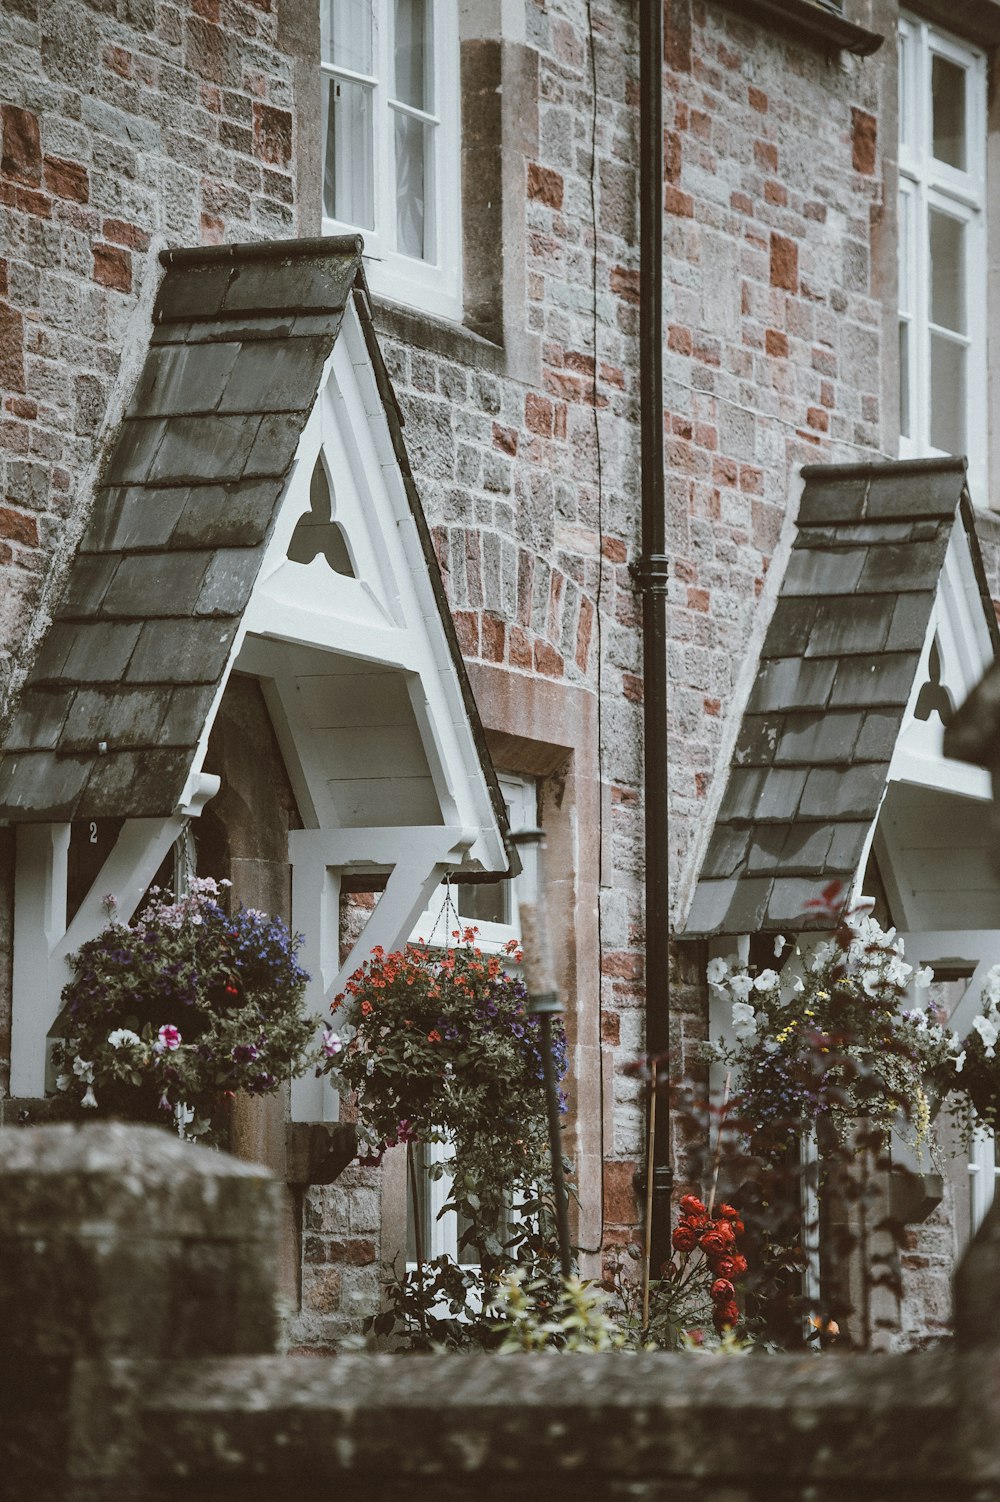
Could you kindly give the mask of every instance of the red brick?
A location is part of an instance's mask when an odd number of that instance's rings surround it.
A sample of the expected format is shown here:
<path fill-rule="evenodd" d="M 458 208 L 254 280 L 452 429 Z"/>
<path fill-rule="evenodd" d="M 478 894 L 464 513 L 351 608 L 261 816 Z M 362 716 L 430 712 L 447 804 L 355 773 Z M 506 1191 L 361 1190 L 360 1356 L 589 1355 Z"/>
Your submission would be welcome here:
<path fill-rule="evenodd" d="M 290 112 L 255 102 L 253 106 L 253 148 L 255 157 L 271 165 L 286 169 L 291 161 L 293 146 L 293 118 Z"/>
<path fill-rule="evenodd" d="M 644 699 L 644 689 L 643 680 L 638 676 L 625 671 L 622 680 L 622 691 L 626 700 L 633 703 L 640 704 Z"/>
<path fill-rule="evenodd" d="M 665 190 L 664 201 L 664 207 L 666 212 L 677 217 L 694 218 L 693 200 L 691 195 L 682 192 L 672 186 L 668 185 Z"/>
<path fill-rule="evenodd" d="M 567 415 L 568 409 L 565 403 L 555 403 L 553 417 L 553 436 L 556 440 L 563 441 L 567 438 Z M 602 401 L 597 405 L 606 405 L 606 401 Z"/>
<path fill-rule="evenodd" d="M 711 784 L 711 774 L 704 772 L 696 772 L 694 777 L 696 798 L 704 798 Z"/>
<path fill-rule="evenodd" d="M 741 192 L 735 192 L 731 194 L 730 203 L 732 209 L 747 216 L 752 216 L 753 212 L 753 203 L 751 198 L 747 195 Z"/>
<path fill-rule="evenodd" d="M 567 368 L 584 375 L 593 378 L 595 366 L 593 356 L 574 350 L 570 350 L 565 353 L 564 363 Z"/>
<path fill-rule="evenodd" d="M 52 211 L 52 200 L 42 192 L 20 186 L 16 191 L 15 203 L 17 208 L 23 212 L 39 218 L 50 219 Z"/>
<path fill-rule="evenodd" d="M 603 1009 L 601 1017 L 601 1034 L 602 1042 L 615 1048 L 620 1045 L 620 1014 Z"/>
<path fill-rule="evenodd" d="M 717 484 L 728 487 L 734 487 L 738 480 L 738 468 L 734 460 L 723 457 L 718 457 L 713 460 L 712 473 L 713 481 Z"/>
<path fill-rule="evenodd" d="M 23 319 L 20 313 L 4 304 L 0 304 L 0 386 L 10 391 L 24 392 L 25 388 L 25 379 L 23 359 L 24 343 Z"/>
<path fill-rule="evenodd" d="M 528 430 L 541 436 L 551 436 L 553 428 L 553 405 L 549 399 L 537 393 L 529 392 L 525 398 L 525 424 Z"/>
<path fill-rule="evenodd" d="M 821 432 L 827 432 L 829 427 L 829 415 L 825 408 L 821 407 L 809 407 L 807 413 L 807 421 L 809 426 Z"/>
<path fill-rule="evenodd" d="M 481 619 L 481 642 L 480 655 L 484 660 L 499 663 L 504 662 L 506 630 L 504 622 L 489 614 L 484 614 Z"/>
<path fill-rule="evenodd" d="M 150 243 L 151 235 L 138 226 L 129 222 L 116 219 L 104 219 L 102 230 L 105 239 L 115 244 L 142 251 L 146 250 Z"/>
<path fill-rule="evenodd" d="M 459 645 L 464 655 L 468 657 L 477 657 L 479 652 L 479 640 L 478 617 L 474 612 L 466 611 L 453 611 L 453 618 Z"/>
<path fill-rule="evenodd" d="M 564 182 L 562 176 L 554 170 L 529 161 L 527 169 L 527 191 L 530 198 L 545 204 L 553 209 L 562 210 L 564 195 Z"/>
<path fill-rule="evenodd" d="M 509 659 L 512 666 L 531 669 L 533 665 L 532 643 L 529 636 L 521 627 L 511 626 L 509 636 Z"/>
<path fill-rule="evenodd" d="M 754 147 L 754 154 L 757 165 L 763 170 L 777 174 L 779 166 L 777 147 L 772 142 L 756 141 Z"/>
<path fill-rule="evenodd" d="M 635 1224 L 638 1218 L 637 1197 L 633 1182 L 635 1166 L 632 1162 L 605 1161 L 603 1168 L 605 1221 L 610 1224 L 627 1226 Z"/>
<path fill-rule="evenodd" d="M 514 429 L 506 427 L 494 422 L 492 426 L 492 439 L 494 448 L 512 456 L 516 456 L 518 445 L 518 434 Z"/>
<path fill-rule="evenodd" d="M 599 370 L 601 380 L 622 390 L 625 390 L 625 375 L 622 369 L 602 361 Z"/>
<path fill-rule="evenodd" d="M 223 244 L 225 237 L 225 229 L 224 222 L 220 217 L 203 212 L 200 217 L 200 240 L 203 245 Z"/>
<path fill-rule="evenodd" d="M 220 18 L 220 0 L 191 0 L 191 11 L 205 20 L 218 25 Z"/>
<path fill-rule="evenodd" d="M 767 203 L 781 207 L 786 207 L 788 202 L 788 194 L 783 185 L 776 181 L 770 179 L 765 182 L 764 189 L 764 198 Z"/>
<path fill-rule="evenodd" d="M 2 142 L 0 146 L 0 171 L 6 176 L 24 184 L 32 185 L 40 183 L 42 169 L 39 126 L 37 116 L 30 111 L 11 105 L 5 105 L 2 110 Z"/>
<path fill-rule="evenodd" d="M 780 358 L 787 358 L 789 351 L 788 339 L 786 334 L 778 330 L 768 328 L 765 333 L 765 349 L 769 356 Z"/>
<path fill-rule="evenodd" d="M 767 95 L 757 87 L 750 85 L 748 88 L 748 101 L 751 108 L 761 113 L 767 113 L 769 105 Z"/>
<path fill-rule="evenodd" d="M 721 702 L 718 698 L 710 697 L 706 697 L 703 701 L 704 710 L 707 715 L 718 718 L 721 714 Z"/>
<path fill-rule="evenodd" d="M 89 202 L 89 177 L 86 169 L 79 164 L 63 159 L 46 155 L 44 159 L 45 171 L 45 188 L 56 197 L 83 203 Z"/>
<path fill-rule="evenodd" d="M 609 976 L 635 980 L 641 978 L 643 974 L 643 958 L 641 954 L 633 951 L 606 951 L 602 959 L 601 966 L 601 973 Z"/>
<path fill-rule="evenodd" d="M 664 16 L 665 27 L 664 52 L 668 68 L 676 72 L 690 73 L 692 65 L 692 28 L 691 7 L 687 0 L 681 0 L 680 4 L 675 1 L 666 6 Z"/>
<path fill-rule="evenodd" d="M 877 123 L 874 116 L 856 107 L 851 108 L 852 163 L 855 170 L 866 175 L 873 175 L 876 169 L 877 155 Z"/>
<path fill-rule="evenodd" d="M 740 465 L 739 482 L 741 491 L 752 494 L 764 494 L 764 476 L 762 471 L 754 466 L 748 465 Z"/>
<path fill-rule="evenodd" d="M 712 426 L 706 423 L 696 423 L 694 429 L 694 440 L 702 448 L 712 451 L 718 449 L 718 439 L 717 430 Z"/>
<path fill-rule="evenodd" d="M 825 205 L 816 201 L 805 202 L 803 209 L 803 214 L 805 218 L 821 223 L 825 223 L 827 216 L 827 209 Z"/>
<path fill-rule="evenodd" d="M 628 555 L 628 550 L 625 542 L 615 537 L 605 536 L 602 545 L 602 554 L 604 558 L 613 563 L 626 563 Z"/>
<path fill-rule="evenodd" d="M 669 325 L 667 344 L 669 350 L 686 355 L 690 355 L 692 351 L 692 337 L 690 329 L 675 325 Z"/>
<path fill-rule="evenodd" d="M 110 46 L 105 50 L 104 59 L 107 67 L 123 78 L 131 78 L 132 74 L 133 58 L 128 52 L 118 46 Z"/>
<path fill-rule="evenodd" d="M 8 280 L 8 263 L 6 259 L 0 258 L 0 297 L 6 297 L 9 289 Z"/>
<path fill-rule="evenodd" d="M 0 536 L 36 548 L 39 542 L 36 519 L 32 516 L 4 507 L 0 507 Z"/>
<path fill-rule="evenodd" d="M 542 641 L 536 641 L 534 647 L 534 667 L 536 671 L 544 676 L 554 678 L 562 678 L 564 674 L 564 661 L 560 653 L 549 643 Z"/>
<path fill-rule="evenodd" d="M 640 280 L 638 270 L 631 269 L 620 266 L 615 266 L 610 273 L 610 282 L 611 290 L 617 295 L 630 302 L 638 303 L 640 299 Z"/>
<path fill-rule="evenodd" d="M 98 243 L 93 246 L 93 279 L 100 284 L 117 291 L 130 292 L 132 283 L 131 257 L 127 251 L 107 244 Z"/>
<path fill-rule="evenodd" d="M 13 415 L 29 421 L 36 419 L 38 412 L 37 402 L 33 399 L 21 396 L 10 396 L 5 403 L 6 407 Z"/>
<path fill-rule="evenodd" d="M 798 291 L 798 249 L 795 242 L 777 233 L 772 233 L 770 237 L 770 285 L 792 292 Z"/>
<path fill-rule="evenodd" d="M 665 181 L 676 184 L 680 178 L 682 162 L 682 145 L 679 133 L 667 130 L 664 134 L 664 173 Z"/>
<path fill-rule="evenodd" d="M 835 389 L 832 382 L 823 380 L 820 386 L 820 400 L 823 406 L 831 409 L 836 405 L 835 396 Z"/>
<path fill-rule="evenodd" d="M 594 606 L 589 598 L 584 597 L 581 601 L 576 637 L 575 662 L 580 671 L 585 673 L 587 670 L 594 617 Z"/>
<path fill-rule="evenodd" d="M 707 614 L 710 610 L 710 594 L 708 590 L 690 585 L 687 590 L 687 608 Z"/>

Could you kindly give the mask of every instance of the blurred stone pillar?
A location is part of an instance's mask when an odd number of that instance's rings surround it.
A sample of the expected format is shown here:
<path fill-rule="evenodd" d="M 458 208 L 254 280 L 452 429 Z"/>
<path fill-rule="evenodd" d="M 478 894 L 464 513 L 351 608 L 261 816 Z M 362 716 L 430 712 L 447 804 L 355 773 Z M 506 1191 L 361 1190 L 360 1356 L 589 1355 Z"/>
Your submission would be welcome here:
<path fill-rule="evenodd" d="M 274 1284 L 279 1188 L 264 1169 L 182 1142 L 166 1130 L 113 1123 L 0 1128 L 0 1493 L 27 1502 L 43 1502 L 63 1496 L 72 1459 L 69 1453 L 74 1362 L 116 1358 L 177 1358 L 268 1353 L 275 1349 L 278 1331 Z"/>

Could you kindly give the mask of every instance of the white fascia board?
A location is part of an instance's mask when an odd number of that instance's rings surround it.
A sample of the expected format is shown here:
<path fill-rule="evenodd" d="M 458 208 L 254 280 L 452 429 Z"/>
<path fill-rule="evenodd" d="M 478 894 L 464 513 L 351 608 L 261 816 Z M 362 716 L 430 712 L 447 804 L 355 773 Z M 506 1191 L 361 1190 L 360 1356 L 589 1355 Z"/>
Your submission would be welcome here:
<path fill-rule="evenodd" d="M 914 711 L 922 688 L 929 679 L 931 646 L 937 638 L 941 663 L 941 682 L 957 708 L 971 692 L 994 659 L 993 642 L 984 611 L 965 526 L 959 521 L 953 527 L 914 681 L 889 768 L 888 780 L 913 783 L 985 801 L 992 796 L 990 777 L 985 770 L 943 756 L 944 725 L 936 715 L 925 721 L 916 720 Z"/>

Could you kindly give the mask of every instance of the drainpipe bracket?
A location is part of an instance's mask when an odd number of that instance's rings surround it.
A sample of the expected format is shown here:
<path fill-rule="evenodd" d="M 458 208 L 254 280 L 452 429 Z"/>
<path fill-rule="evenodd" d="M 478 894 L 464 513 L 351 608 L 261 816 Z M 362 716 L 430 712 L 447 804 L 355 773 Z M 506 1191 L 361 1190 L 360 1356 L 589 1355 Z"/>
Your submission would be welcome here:
<path fill-rule="evenodd" d="M 654 593 L 666 593 L 669 582 L 669 559 L 666 555 L 658 553 L 645 554 L 628 568 L 635 587 L 639 590 Z"/>

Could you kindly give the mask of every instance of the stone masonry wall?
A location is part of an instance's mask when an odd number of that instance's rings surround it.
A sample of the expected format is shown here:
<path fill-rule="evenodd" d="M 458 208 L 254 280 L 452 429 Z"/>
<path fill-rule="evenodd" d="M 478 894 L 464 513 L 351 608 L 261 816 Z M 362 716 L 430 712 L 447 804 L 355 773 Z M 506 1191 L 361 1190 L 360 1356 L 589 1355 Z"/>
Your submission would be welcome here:
<path fill-rule="evenodd" d="M 293 56 L 282 48 L 277 0 L 103 0 L 10 0 L 0 15 L 0 386 L 0 717 L 11 685 L 26 669 L 26 638 L 37 607 L 57 574 L 61 548 L 79 533 L 98 440 L 111 408 L 129 394 L 115 389 L 121 373 L 128 385 L 135 342 L 128 324 L 147 283 L 156 276 L 155 253 L 165 243 L 183 245 L 295 235 Z"/>
<path fill-rule="evenodd" d="M 871 59 L 841 54 L 834 61 L 770 23 L 745 19 L 735 7 L 705 0 L 672 0 L 668 8 L 665 174 L 666 381 L 668 550 L 673 560 L 671 588 L 671 805 L 678 873 L 690 871 L 727 730 L 743 709 L 734 691 L 764 628 L 757 605 L 790 505 L 797 502 L 796 470 L 805 462 L 858 461 L 894 452 L 893 420 L 882 409 L 882 280 L 894 277 L 894 247 L 878 240 L 885 196 L 882 153 L 891 42 Z"/>

